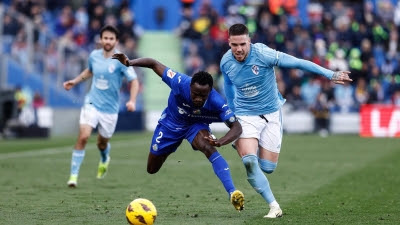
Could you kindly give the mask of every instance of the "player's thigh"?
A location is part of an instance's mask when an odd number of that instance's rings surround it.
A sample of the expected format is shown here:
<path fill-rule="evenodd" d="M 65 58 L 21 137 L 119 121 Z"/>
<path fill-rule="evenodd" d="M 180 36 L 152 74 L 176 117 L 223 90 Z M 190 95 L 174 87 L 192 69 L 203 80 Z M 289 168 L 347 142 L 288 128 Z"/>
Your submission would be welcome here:
<path fill-rule="evenodd" d="M 85 104 L 81 109 L 80 117 L 79 122 L 80 125 L 88 125 L 94 128 L 98 125 L 99 121 L 99 116 L 98 112 L 94 106 L 90 104 Z"/>
<path fill-rule="evenodd" d="M 180 131 L 172 130 L 160 124 L 158 124 L 153 134 L 153 135 L 150 148 L 150 153 L 156 156 L 163 155 L 168 155 L 176 151 L 180 144 L 181 144 L 184 137 L 183 133 Z"/>
<path fill-rule="evenodd" d="M 199 150 L 204 148 L 206 143 L 208 143 L 204 138 L 204 136 L 208 136 L 211 132 L 208 124 L 200 123 L 196 123 L 190 126 L 185 135 L 185 140 L 186 138 L 191 145 L 194 150 Z"/>
<path fill-rule="evenodd" d="M 99 135 L 105 139 L 110 139 L 115 131 L 115 130 L 118 118 L 118 114 L 117 113 L 113 114 L 109 114 L 100 112 L 98 112 L 99 118 L 99 124 L 98 129 Z"/>
<path fill-rule="evenodd" d="M 261 133 L 259 143 L 260 147 L 259 156 L 261 158 L 270 160 L 275 162 L 278 160 L 280 152 L 282 141 L 283 132 L 282 125 L 282 115 L 280 109 L 276 112 L 264 115 L 268 119 L 268 123 Z"/>
<path fill-rule="evenodd" d="M 259 141 L 260 135 L 262 131 L 266 125 L 266 121 L 262 119 L 258 116 L 238 116 L 238 120 L 241 124 L 242 128 L 242 133 L 239 138 L 235 143 L 236 148 L 238 151 L 239 156 L 242 157 L 246 155 L 252 154 L 256 155 L 258 150 Z"/>
<path fill-rule="evenodd" d="M 253 155 L 257 155 L 258 145 L 258 140 L 254 138 L 239 138 L 235 143 L 236 148 L 239 155 L 241 157 L 252 154 Z"/>

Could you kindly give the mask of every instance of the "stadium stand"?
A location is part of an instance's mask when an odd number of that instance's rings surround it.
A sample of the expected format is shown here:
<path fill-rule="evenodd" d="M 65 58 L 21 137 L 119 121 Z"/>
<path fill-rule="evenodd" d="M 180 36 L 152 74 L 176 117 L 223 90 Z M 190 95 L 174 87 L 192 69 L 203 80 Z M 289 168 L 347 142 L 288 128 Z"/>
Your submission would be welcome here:
<path fill-rule="evenodd" d="M 185 71 L 188 75 L 201 68 L 215 74 L 216 84 L 222 83 L 218 65 L 222 55 L 227 49 L 227 29 L 231 24 L 241 22 L 247 24 L 252 34 L 252 42 L 262 42 L 273 48 L 333 69 L 346 69 L 352 72 L 353 83 L 343 86 L 334 85 L 313 75 L 294 70 L 277 70 L 277 80 L 281 93 L 287 100 L 285 111 L 299 113 L 307 112 L 313 118 L 310 110 L 319 115 L 315 109 L 322 105 L 317 99 L 327 101 L 323 103 L 329 110 L 329 119 L 334 121 L 338 114 L 347 115 L 358 112 L 362 104 L 371 103 L 399 105 L 400 82 L 399 47 L 400 3 L 394 0 L 323 1 L 309 0 L 278 1 L 274 0 L 230 0 L 218 1 L 196 0 L 182 7 L 179 1 L 164 1 L 148 0 L 145 5 L 142 1 L 114 0 L 60 1 L 52 0 L 32 0 L 28 1 L 8 0 L 0 4 L 2 11 L 0 37 L 2 44 L 0 48 L 2 56 L 0 65 L 7 65 L 8 74 L 0 70 L 1 88 L 5 89 L 9 87 L 30 83 L 32 91 L 39 91 L 49 106 L 56 107 L 60 104 L 70 107 L 78 107 L 86 89 L 85 85 L 68 94 L 58 92 L 62 82 L 78 73 L 86 64 L 87 55 L 90 50 L 96 47 L 98 29 L 105 23 L 116 24 L 123 34 L 121 38 L 121 50 L 131 57 L 144 56 L 163 57 L 163 53 L 174 54 L 173 61 L 182 61 L 183 67 L 178 63 L 175 69 Z M 146 94 L 139 108 L 144 109 L 144 104 L 155 96 L 151 84 L 146 84 L 151 95 Z M 149 34 L 149 30 L 165 31 L 177 35 L 179 39 L 155 32 Z M 151 48 L 163 42 L 170 49 Z M 160 104 L 148 104 L 148 108 L 159 108 Z M 142 77 L 144 71 L 137 71 Z M 176 51 L 181 51 L 180 55 L 175 55 Z M 222 85 L 216 88 L 222 91 Z M 144 49 L 138 52 L 138 47 Z"/>

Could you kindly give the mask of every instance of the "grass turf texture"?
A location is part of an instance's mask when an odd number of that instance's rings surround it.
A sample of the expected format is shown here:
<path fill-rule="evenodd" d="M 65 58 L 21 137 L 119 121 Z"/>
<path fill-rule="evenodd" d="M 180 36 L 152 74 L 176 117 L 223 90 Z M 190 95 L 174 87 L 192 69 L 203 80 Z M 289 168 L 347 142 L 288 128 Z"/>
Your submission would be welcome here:
<path fill-rule="evenodd" d="M 193 152 L 187 143 L 183 144 L 176 153 L 172 154 L 158 173 L 153 175 L 147 174 L 146 169 L 148 150 L 152 133 L 125 133 L 115 135 L 111 141 L 112 145 L 110 171 L 104 180 L 95 179 L 99 158 L 99 154 L 95 146 L 95 136 L 90 139 L 78 182 L 78 189 L 69 189 L 66 184 L 69 173 L 71 151 L 76 137 L 68 137 L 39 140 L 0 140 L 0 224 L 127 224 L 125 217 L 125 208 L 133 199 L 141 197 L 150 199 L 157 208 L 158 216 L 155 224 L 166 225 L 188 224 L 192 225 L 241 224 L 255 225 L 262 224 L 400 224 L 400 139 L 363 139 L 356 136 L 333 136 L 326 138 L 310 135 L 285 135 L 283 146 L 277 170 L 268 177 L 275 195 L 284 211 L 284 218 L 270 220 L 261 218 L 267 213 L 268 207 L 247 182 L 243 166 L 235 151 L 229 145 L 219 149 L 229 163 L 236 187 L 244 192 L 246 200 L 244 212 L 237 212 L 229 202 L 228 197 L 219 181 L 214 174 L 210 164 L 201 152 Z"/>

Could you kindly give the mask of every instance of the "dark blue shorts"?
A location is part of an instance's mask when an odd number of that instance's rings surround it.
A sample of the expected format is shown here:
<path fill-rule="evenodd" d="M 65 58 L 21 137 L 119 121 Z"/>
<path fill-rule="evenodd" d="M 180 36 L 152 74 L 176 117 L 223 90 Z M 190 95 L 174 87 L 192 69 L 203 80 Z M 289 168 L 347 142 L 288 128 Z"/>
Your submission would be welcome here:
<path fill-rule="evenodd" d="M 201 130 L 206 130 L 210 131 L 209 125 L 202 123 L 197 123 L 187 127 L 188 128 L 176 129 L 171 129 L 159 123 L 158 124 L 154 132 L 150 148 L 150 152 L 155 155 L 162 155 L 170 153 L 175 152 L 184 139 L 187 139 L 190 144 L 192 143 L 197 134 Z"/>

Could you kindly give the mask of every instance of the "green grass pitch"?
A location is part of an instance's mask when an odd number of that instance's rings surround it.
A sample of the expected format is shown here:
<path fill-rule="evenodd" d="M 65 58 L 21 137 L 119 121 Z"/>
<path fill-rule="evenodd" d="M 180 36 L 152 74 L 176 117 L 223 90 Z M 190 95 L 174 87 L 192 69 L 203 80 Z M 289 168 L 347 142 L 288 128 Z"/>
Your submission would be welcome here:
<path fill-rule="evenodd" d="M 99 155 L 95 145 L 95 136 L 91 137 L 81 169 L 77 189 L 69 189 L 66 184 L 69 174 L 71 151 L 76 137 L 64 137 L 36 140 L 0 140 L 0 224 L 12 225 L 31 224 L 39 225 L 72 224 L 127 224 L 125 217 L 125 209 L 129 202 L 138 197 L 151 199 L 159 212 L 155 225 L 204 225 L 312 224 L 400 224 L 400 139 L 379 138 L 375 139 L 367 139 L 352 135 L 331 136 L 327 138 L 322 138 L 312 135 L 284 135 L 281 155 L 276 171 L 268 177 L 274 193 L 284 212 L 283 218 L 269 220 L 261 218 L 267 213 L 268 207 L 247 182 L 243 166 L 236 152 L 229 145 L 218 149 L 229 163 L 236 187 L 245 193 L 245 210 L 239 213 L 231 205 L 222 185 L 214 174 L 211 165 L 202 153 L 193 151 L 187 143 L 183 144 L 176 153 L 172 154 L 158 173 L 151 175 L 146 172 L 147 158 L 151 133 L 118 133 L 112 139 L 111 162 L 108 175 L 102 180 L 95 179 Z"/>

